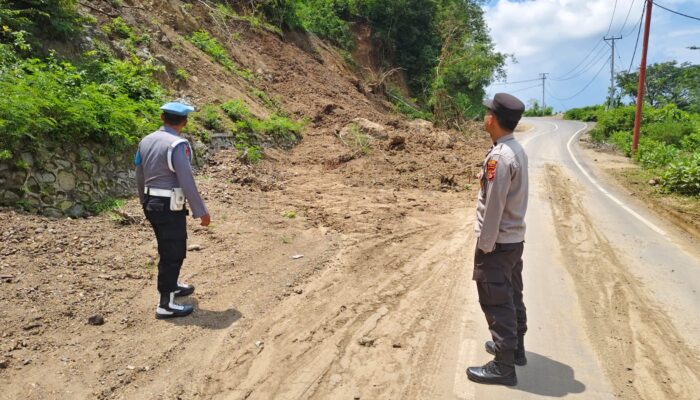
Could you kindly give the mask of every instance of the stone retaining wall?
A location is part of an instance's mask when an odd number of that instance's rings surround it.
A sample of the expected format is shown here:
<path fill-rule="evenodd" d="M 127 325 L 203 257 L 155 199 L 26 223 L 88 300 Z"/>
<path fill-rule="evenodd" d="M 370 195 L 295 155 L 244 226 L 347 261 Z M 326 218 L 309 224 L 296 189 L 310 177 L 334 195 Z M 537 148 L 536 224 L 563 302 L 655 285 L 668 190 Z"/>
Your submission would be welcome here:
<path fill-rule="evenodd" d="M 80 146 L 67 146 L 49 151 L 41 148 L 36 154 L 22 153 L 20 159 L 10 162 L 0 161 L 0 206 L 13 206 L 51 217 L 71 216 L 76 217 L 84 215 L 91 206 L 109 199 L 136 196 L 135 175 L 133 160 L 135 149 L 116 155 L 104 150 L 103 146 L 93 143 Z M 197 140 L 190 139 L 194 153 L 193 166 L 202 166 L 214 151 L 232 147 L 233 139 L 231 135 L 218 134 L 209 146 Z"/>
<path fill-rule="evenodd" d="M 132 162 L 133 152 L 126 152 L 120 155 L 110 155 L 97 144 L 87 144 L 79 147 L 62 149 L 45 156 L 22 153 L 21 158 L 10 163 L 0 161 L 0 205 L 15 206 L 52 217 L 69 216 L 77 217 L 85 214 L 89 206 L 111 198 L 132 196 L 135 192 L 135 173 Z"/>

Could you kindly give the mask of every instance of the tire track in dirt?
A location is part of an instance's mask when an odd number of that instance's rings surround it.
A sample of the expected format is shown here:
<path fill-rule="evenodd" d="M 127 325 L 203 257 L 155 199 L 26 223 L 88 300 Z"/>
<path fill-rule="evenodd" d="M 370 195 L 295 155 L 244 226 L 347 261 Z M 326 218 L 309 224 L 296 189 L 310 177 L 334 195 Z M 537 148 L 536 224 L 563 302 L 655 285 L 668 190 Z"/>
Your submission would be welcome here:
<path fill-rule="evenodd" d="M 217 377 L 200 389 L 207 397 L 224 399 L 265 398 L 285 399 L 314 398 L 318 399 L 358 396 L 365 398 L 407 398 L 430 383 L 425 380 L 437 371 L 427 369 L 433 364 L 425 363 L 434 353 L 447 322 L 452 322 L 451 306 L 461 281 L 464 271 L 470 219 L 463 210 L 452 214 L 406 218 L 391 235 L 366 238 L 347 238 L 348 245 L 338 254 L 333 266 L 305 287 L 305 295 L 289 299 L 259 322 L 240 340 L 244 343 L 257 337 L 265 337 L 265 348 L 256 353 L 250 350 L 222 348 L 217 353 L 232 353 L 231 361 L 214 364 L 212 374 Z M 360 345 L 359 340 L 366 336 L 372 344 Z"/>
<path fill-rule="evenodd" d="M 563 259 L 575 281 L 577 293 L 581 302 L 589 336 L 608 377 L 615 388 L 616 395 L 625 399 L 656 399 L 667 398 L 698 399 L 697 389 L 700 385 L 700 356 L 687 344 L 644 286 L 618 256 L 618 252 L 607 240 L 600 230 L 596 228 L 582 203 L 580 190 L 571 186 L 573 180 L 562 179 L 564 172 L 557 165 L 547 165 L 546 172 L 546 186 L 552 198 L 552 211 L 555 218 L 557 235 L 561 245 Z"/>

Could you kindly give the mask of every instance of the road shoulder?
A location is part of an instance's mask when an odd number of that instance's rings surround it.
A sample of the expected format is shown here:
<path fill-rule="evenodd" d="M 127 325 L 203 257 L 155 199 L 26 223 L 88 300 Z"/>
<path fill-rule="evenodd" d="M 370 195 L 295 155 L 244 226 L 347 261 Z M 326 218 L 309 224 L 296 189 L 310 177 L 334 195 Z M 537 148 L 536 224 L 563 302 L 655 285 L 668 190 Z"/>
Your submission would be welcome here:
<path fill-rule="evenodd" d="M 651 180 L 658 181 L 658 179 L 652 171 L 645 170 L 628 158 L 610 149 L 599 147 L 589 141 L 588 135 L 583 134 L 578 144 L 581 156 L 586 164 L 604 184 L 609 185 L 617 191 L 628 195 L 633 198 L 635 203 L 652 211 L 658 217 L 684 232 L 688 238 L 696 244 L 700 244 L 700 198 L 695 198 L 664 193 L 659 185 L 650 184 Z"/>

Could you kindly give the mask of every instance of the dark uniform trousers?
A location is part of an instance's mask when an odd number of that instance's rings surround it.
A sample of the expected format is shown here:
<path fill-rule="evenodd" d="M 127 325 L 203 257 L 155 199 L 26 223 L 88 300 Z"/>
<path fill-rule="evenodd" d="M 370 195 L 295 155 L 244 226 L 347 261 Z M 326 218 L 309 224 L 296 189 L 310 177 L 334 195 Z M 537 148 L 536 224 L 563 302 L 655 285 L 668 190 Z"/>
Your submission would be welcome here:
<path fill-rule="evenodd" d="M 517 335 L 524 335 L 527 329 L 526 309 L 523 302 L 522 257 L 525 243 L 497 243 L 494 251 L 487 254 L 477 248 L 475 252 L 473 279 L 476 281 L 480 305 L 485 315 L 497 352 L 505 352 L 514 351 L 517 346 Z"/>
<path fill-rule="evenodd" d="M 175 211 L 170 211 L 170 198 L 148 196 L 143 206 L 145 215 L 152 226 L 157 240 L 159 257 L 158 270 L 158 291 L 163 294 L 169 293 L 177 290 L 177 283 L 182 265 L 186 256 L 186 245 L 187 237 L 186 222 L 187 210 Z"/>

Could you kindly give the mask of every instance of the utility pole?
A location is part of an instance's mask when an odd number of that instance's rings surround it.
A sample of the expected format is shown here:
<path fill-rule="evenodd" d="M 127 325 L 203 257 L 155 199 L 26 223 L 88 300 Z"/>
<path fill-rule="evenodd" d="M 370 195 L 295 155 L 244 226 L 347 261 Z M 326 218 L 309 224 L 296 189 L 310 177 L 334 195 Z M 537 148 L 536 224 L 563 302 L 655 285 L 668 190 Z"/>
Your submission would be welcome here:
<path fill-rule="evenodd" d="M 548 73 L 540 73 L 540 77 L 542 80 L 542 106 L 543 110 L 546 106 L 545 101 L 545 83 Z"/>
<path fill-rule="evenodd" d="M 648 44 L 653 1 L 651 0 L 646 0 L 646 13 L 645 26 L 641 59 L 638 84 L 638 91 L 636 103 L 636 109 L 634 125 L 632 147 L 631 146 L 632 153 L 636 153 L 638 146 L 643 102 L 646 73 L 647 57 Z"/>
<path fill-rule="evenodd" d="M 615 40 L 619 40 L 622 39 L 622 36 L 603 37 L 605 42 L 610 41 L 612 42 L 611 46 L 612 50 L 611 61 L 611 76 L 609 101 L 608 105 L 608 109 L 613 108 L 613 100 L 615 92 L 614 81 L 614 73 L 615 51 Z"/>

